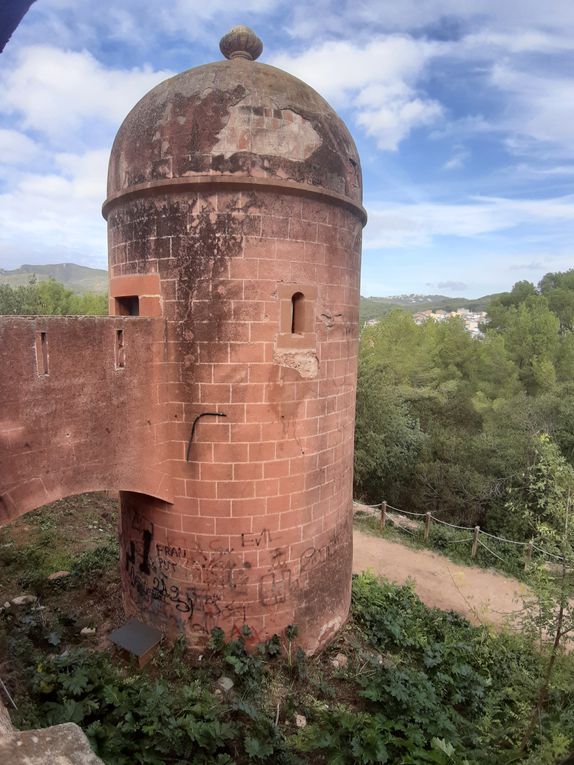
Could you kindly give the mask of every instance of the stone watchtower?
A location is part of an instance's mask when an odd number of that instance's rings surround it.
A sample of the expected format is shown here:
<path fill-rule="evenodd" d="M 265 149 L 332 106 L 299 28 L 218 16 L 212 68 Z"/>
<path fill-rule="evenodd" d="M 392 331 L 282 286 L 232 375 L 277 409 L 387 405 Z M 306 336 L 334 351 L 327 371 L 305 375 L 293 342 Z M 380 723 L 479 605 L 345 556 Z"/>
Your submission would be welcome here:
<path fill-rule="evenodd" d="M 114 414 L 101 437 L 98 480 L 81 484 L 80 488 L 118 488 L 121 498 L 121 567 L 127 612 L 173 635 L 184 633 L 189 643 L 200 645 L 216 625 L 232 638 L 248 623 L 255 642 L 297 624 L 302 647 L 312 652 L 326 642 L 346 619 L 350 598 L 352 551 L 352 473 L 357 354 L 361 231 L 364 224 L 359 157 L 348 130 L 327 103 L 306 84 L 278 69 L 256 62 L 263 44 L 247 27 L 236 27 L 220 41 L 225 60 L 189 70 L 158 85 L 132 109 L 117 134 L 110 159 L 107 198 L 103 210 L 109 229 L 110 315 L 101 331 L 106 376 L 94 378 L 92 396 L 106 398 Z M 36 363 L 46 363 L 47 332 L 36 324 Z M 94 462 L 93 451 L 81 463 L 85 473 Z M 114 405 L 117 385 L 126 406 Z"/>

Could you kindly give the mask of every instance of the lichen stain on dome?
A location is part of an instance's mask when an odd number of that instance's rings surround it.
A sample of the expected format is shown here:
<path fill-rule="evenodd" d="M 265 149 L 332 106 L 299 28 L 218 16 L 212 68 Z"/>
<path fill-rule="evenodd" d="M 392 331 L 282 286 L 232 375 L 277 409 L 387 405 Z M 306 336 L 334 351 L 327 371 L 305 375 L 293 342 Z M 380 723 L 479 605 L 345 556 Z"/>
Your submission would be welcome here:
<path fill-rule="evenodd" d="M 117 134 L 110 160 L 107 192 L 110 197 L 126 191 L 132 186 L 164 179 L 188 178 L 197 175 L 221 175 L 280 179 L 326 189 L 360 203 L 362 196 L 359 157 L 352 138 L 343 122 L 325 100 L 308 85 L 285 72 L 268 65 L 240 58 L 235 58 L 190 69 L 156 86 L 132 109 Z"/>
<path fill-rule="evenodd" d="M 305 161 L 321 145 L 322 140 L 311 124 L 293 110 L 260 106 L 255 98 L 247 97 L 232 110 L 226 126 L 220 131 L 217 143 L 212 147 L 213 154 L 220 154 L 226 159 L 239 152 L 243 151 L 254 154 L 281 157 L 295 161 Z"/>

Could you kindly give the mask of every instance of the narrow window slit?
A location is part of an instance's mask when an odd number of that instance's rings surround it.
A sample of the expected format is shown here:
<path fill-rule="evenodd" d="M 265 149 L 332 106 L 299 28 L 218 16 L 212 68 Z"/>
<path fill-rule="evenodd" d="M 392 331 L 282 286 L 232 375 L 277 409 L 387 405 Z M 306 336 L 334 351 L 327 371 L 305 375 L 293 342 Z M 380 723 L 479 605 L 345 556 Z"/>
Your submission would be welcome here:
<path fill-rule="evenodd" d="M 305 329 L 304 304 L 304 295 L 300 291 L 293 294 L 291 301 L 292 306 L 291 315 L 291 334 L 303 334 Z"/>
<path fill-rule="evenodd" d="M 37 372 L 39 376 L 46 376 L 49 374 L 48 365 L 48 355 L 47 332 L 36 332 L 36 352 Z"/>
<path fill-rule="evenodd" d="M 116 329 L 116 345 L 115 349 L 116 363 L 116 368 L 118 369 L 125 368 L 125 357 L 124 334 L 124 329 Z"/>

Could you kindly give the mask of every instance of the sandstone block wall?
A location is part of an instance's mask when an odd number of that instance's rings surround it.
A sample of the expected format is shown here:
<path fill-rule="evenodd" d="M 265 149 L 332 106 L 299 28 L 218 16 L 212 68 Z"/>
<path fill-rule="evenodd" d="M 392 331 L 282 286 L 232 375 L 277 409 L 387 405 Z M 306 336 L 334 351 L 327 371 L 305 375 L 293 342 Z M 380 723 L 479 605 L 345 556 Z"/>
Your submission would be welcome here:
<path fill-rule="evenodd" d="M 0 345 L 2 352 L 0 371 L 0 525 L 15 519 L 21 514 L 60 498 L 87 491 L 128 489 L 171 499 L 171 487 L 163 466 L 162 418 L 169 415 L 161 410 L 158 397 L 164 328 L 162 320 L 91 317 L 0 317 Z"/>
<path fill-rule="evenodd" d="M 120 283 L 136 295 L 149 291 L 150 275 L 160 276 L 157 302 L 166 321 L 166 348 L 161 387 L 162 405 L 173 413 L 165 427 L 167 469 L 172 476 L 173 506 L 125 493 L 122 503 L 122 567 L 129 609 L 172 634 L 184 631 L 190 640 L 201 642 L 213 627 L 221 626 L 230 637 L 248 623 L 257 641 L 296 623 L 309 651 L 326 641 L 346 617 L 350 597 L 352 468 L 358 318 L 361 221 L 352 211 L 311 196 L 240 190 L 161 195 L 116 203 L 109 213 L 111 291 Z M 292 297 L 303 294 L 301 331 L 292 332 Z"/>

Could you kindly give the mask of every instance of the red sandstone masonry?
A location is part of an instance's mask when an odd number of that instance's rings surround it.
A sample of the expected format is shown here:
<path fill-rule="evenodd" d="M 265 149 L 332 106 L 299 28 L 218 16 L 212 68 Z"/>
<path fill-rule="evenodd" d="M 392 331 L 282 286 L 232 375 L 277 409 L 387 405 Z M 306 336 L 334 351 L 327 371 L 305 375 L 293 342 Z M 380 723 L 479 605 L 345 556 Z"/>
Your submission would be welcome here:
<path fill-rule="evenodd" d="M 63 328 L 59 348 L 46 357 L 36 336 L 41 324 L 16 325 L 9 331 L 14 363 L 3 372 L 12 391 L 2 411 L 13 412 L 0 426 L 10 476 L 0 522 L 52 497 L 88 487 L 121 489 L 121 566 L 127 611 L 173 635 L 184 634 L 191 645 L 201 645 L 216 625 L 232 638 L 246 621 L 262 640 L 294 623 L 299 625 L 302 646 L 311 651 L 326 642 L 346 617 L 350 595 L 353 429 L 358 320 L 361 213 L 359 159 L 343 124 L 314 93 L 287 76 L 249 61 L 220 63 L 204 82 L 201 68 L 180 76 L 194 84 L 180 92 L 177 111 L 168 101 L 178 89 L 178 78 L 156 90 L 153 111 L 139 104 L 119 132 L 110 162 L 108 216 L 111 311 L 126 313 L 135 297 L 140 317 L 48 326 Z M 313 123 L 302 120 L 288 142 L 269 141 L 270 156 L 249 154 L 250 140 L 235 147 L 226 127 L 231 117 L 245 114 L 228 93 L 258 77 L 256 90 L 265 110 L 278 95 L 295 108 L 281 111 L 290 118 L 262 117 L 261 130 L 292 130 L 301 99 L 316 113 Z M 318 133 L 322 159 L 307 157 L 309 128 Z M 201 127 L 191 156 L 188 128 L 174 118 L 176 114 Z M 57 404 L 52 417 L 37 417 L 46 398 Z M 302 326 L 292 320 L 297 291 L 305 295 L 296 315 Z M 38 360 L 50 368 L 49 375 L 37 375 Z M 288 145 L 299 158 L 279 156 Z"/>
<path fill-rule="evenodd" d="M 169 477 L 160 466 L 167 453 L 159 442 L 154 450 L 154 425 L 158 422 L 157 381 L 161 373 L 161 357 L 153 347 L 161 347 L 163 323 L 155 319 L 35 317 L 1 317 L 0 322 L 0 343 L 4 354 L 0 374 L 0 495 L 7 511 L 0 513 L 0 525 L 13 520 L 23 513 L 54 500 L 85 491 L 133 489 L 168 499 L 173 498 Z M 34 337 L 44 331 L 49 351 L 48 375 L 39 377 L 34 351 Z M 125 366 L 118 370 L 114 351 L 117 331 L 124 332 Z"/>

